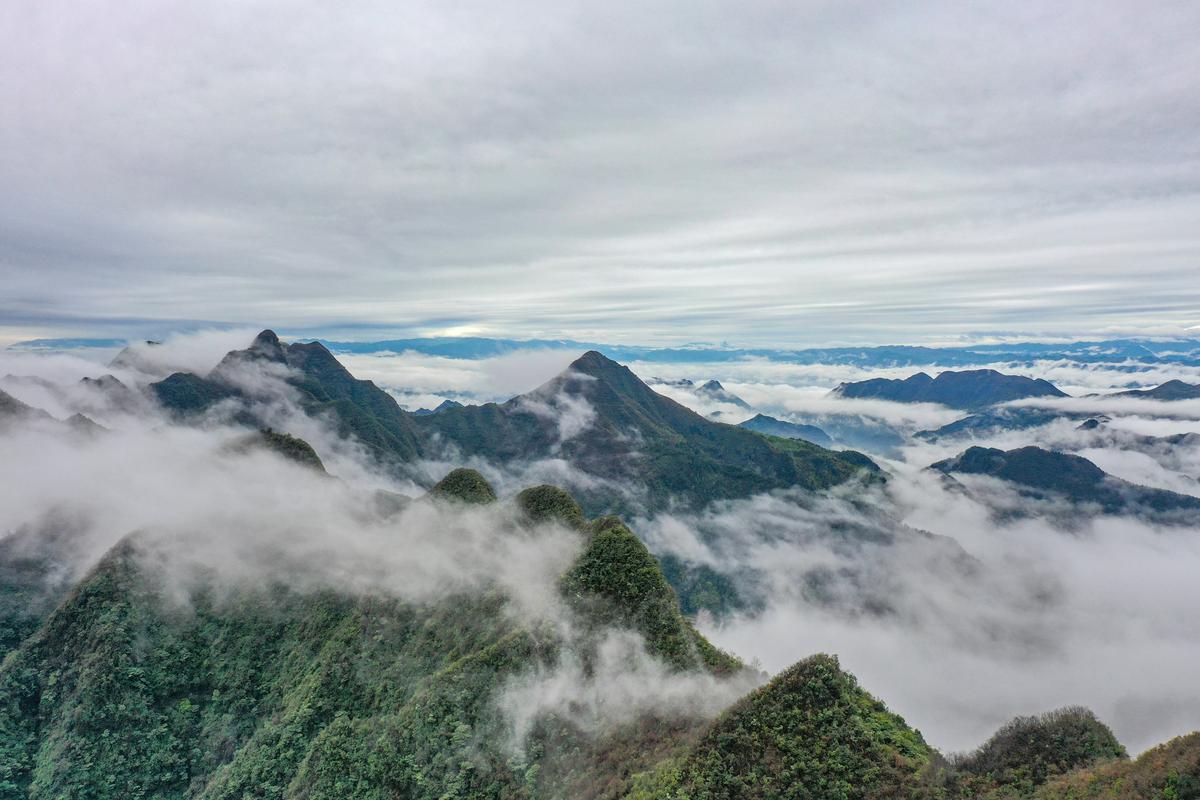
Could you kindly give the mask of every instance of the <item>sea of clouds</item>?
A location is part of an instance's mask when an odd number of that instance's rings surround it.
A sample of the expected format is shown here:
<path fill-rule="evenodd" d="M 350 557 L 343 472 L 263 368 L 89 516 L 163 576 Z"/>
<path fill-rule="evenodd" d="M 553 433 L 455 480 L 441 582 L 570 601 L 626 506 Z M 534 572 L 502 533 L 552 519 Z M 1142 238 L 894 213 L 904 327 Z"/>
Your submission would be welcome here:
<path fill-rule="evenodd" d="M 980 365 L 1054 381 L 1075 397 L 1023 403 L 1105 417 L 1101 429 L 1081 432 L 1073 419 L 973 440 L 927 442 L 910 436 L 965 416 L 942 406 L 831 397 L 837 383 L 869 377 L 906 377 L 916 369 L 875 369 L 749 361 L 717 364 L 632 364 L 643 380 L 716 379 L 752 407 L 750 411 L 679 386 L 659 384 L 654 388 L 697 411 L 734 423 L 758 413 L 799 421 L 852 417 L 872 421 L 906 437 L 903 448 L 873 456 L 890 476 L 886 485 L 814 497 L 784 492 L 636 519 L 635 530 L 654 551 L 734 576 L 754 608 L 719 620 L 702 614 L 700 626 L 716 643 L 773 673 L 814 652 L 835 652 L 864 684 L 944 750 L 968 750 L 1013 716 L 1076 703 L 1092 707 L 1134 752 L 1200 726 L 1200 692 L 1193 679 L 1200 657 L 1200 532 L 1129 517 L 1095 517 L 1061 526 L 1052 512 L 1011 519 L 995 513 L 1007 488 L 965 492 L 924 468 L 973 444 L 1010 448 L 1034 444 L 1084 455 L 1113 475 L 1145 485 L 1199 495 L 1200 445 L 1148 443 L 1145 438 L 1200 431 L 1200 401 L 1162 402 L 1103 396 L 1114 391 L 1176 379 L 1200 381 L 1200 369 L 1159 365 L 1099 366 L 1058 362 Z M 456 510 L 418 502 L 391 514 L 376 513 L 371 498 L 381 491 L 411 496 L 459 463 L 453 454 L 420 465 L 413 479 L 381 474 L 358 445 L 335 436 L 326 422 L 300 414 L 279 375 L 249 387 L 262 416 L 313 443 L 333 477 L 322 476 L 265 452 L 236 447 L 243 434 L 217 415 L 201 427 L 175 425 L 149 407 L 113 408 L 77 381 L 111 372 L 130 386 L 183 369 L 205 373 L 229 350 L 247 345 L 253 331 L 211 331 L 140 347 L 137 368 L 110 369 L 85 354 L 0 352 L 0 389 L 62 420 L 83 407 L 111 433 L 80 438 L 52 421 L 5 430 L 0 471 L 0 532 L 11 533 L 66 519 L 79 530 L 72 569 L 78 574 L 131 532 L 152 532 L 182 581 L 199 564 L 233 578 L 299 576 L 315 585 L 392 592 L 416 602 L 482 587 L 498 587 L 513 597 L 513 614 L 564 620 L 553 582 L 581 548 L 577 534 L 550 525 L 525 531 L 505 509 Z M 613 632 L 590 679 L 569 658 L 558 669 L 525 676 L 502 701 L 511 710 L 576 708 L 590 727 L 617 709 L 668 703 L 709 715 L 738 692 L 717 693 L 703 681 L 677 683 L 661 666 L 632 658 L 623 632 Z M 471 361 L 409 353 L 341 356 L 354 375 L 373 380 L 409 408 L 432 407 L 447 397 L 464 402 L 498 402 L 547 384 L 580 354 L 562 350 L 531 350 Z M 540 481 L 582 488 L 596 480 L 562 458 L 512 465 L 473 461 L 505 496 Z M 524 400 L 557 420 L 563 441 L 589 426 L 593 410 L 553 394 Z M 528 715 L 512 712 L 516 729 L 529 725 Z"/>

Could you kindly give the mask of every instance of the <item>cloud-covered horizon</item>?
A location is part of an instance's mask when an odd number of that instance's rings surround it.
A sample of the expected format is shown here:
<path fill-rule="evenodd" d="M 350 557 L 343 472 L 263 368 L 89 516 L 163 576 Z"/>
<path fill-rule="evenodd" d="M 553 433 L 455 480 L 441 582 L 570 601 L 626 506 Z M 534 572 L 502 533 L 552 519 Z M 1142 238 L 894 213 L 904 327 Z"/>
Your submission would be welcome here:
<path fill-rule="evenodd" d="M 1200 208 L 1200 55 L 1193 42 L 1200 9 L 1191 4 L 1013 4 L 983 10 L 957 3 L 897 4 L 830 3 L 506 4 L 369 3 L 335 8 L 306 0 L 177 6 L 15 1 L 0 9 L 0 95 L 7 116 L 0 130 L 0 336 L 139 335 L 181 320 L 313 331 L 462 332 L 654 343 L 706 340 L 780 344 L 943 340 L 965 334 L 1180 335 L 1200 323 L 1200 288 L 1192 278 L 1200 246 L 1194 223 Z"/>

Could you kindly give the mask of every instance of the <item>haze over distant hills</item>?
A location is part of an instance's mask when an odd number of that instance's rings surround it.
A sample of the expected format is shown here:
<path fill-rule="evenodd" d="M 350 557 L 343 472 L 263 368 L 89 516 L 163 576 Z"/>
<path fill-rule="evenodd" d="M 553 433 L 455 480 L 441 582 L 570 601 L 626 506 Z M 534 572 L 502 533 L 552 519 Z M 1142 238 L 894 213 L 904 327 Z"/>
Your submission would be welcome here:
<path fill-rule="evenodd" d="M 892 345 L 849 347 L 787 348 L 741 348 L 701 344 L 685 347 L 636 346 L 560 339 L 532 339 L 526 340 L 471 337 L 437 337 L 370 341 L 318 340 L 335 353 L 393 353 L 412 352 L 463 359 L 487 358 L 528 349 L 598 350 L 619 361 L 690 363 L 736 361 L 751 358 L 803 364 L 854 365 L 864 367 L 936 366 L 948 367 L 996 363 L 1026 363 L 1039 360 L 1068 360 L 1088 364 L 1129 364 L 1134 372 L 1138 363 L 1166 363 L 1191 366 L 1200 366 L 1200 339 L 1155 340 L 1147 339 L 1122 339 L 1057 343 L 1022 342 L 951 346 Z M 90 347 L 113 348 L 122 346 L 126 340 L 74 338 L 28 340 L 12 347 L 29 350 L 52 350 Z"/>

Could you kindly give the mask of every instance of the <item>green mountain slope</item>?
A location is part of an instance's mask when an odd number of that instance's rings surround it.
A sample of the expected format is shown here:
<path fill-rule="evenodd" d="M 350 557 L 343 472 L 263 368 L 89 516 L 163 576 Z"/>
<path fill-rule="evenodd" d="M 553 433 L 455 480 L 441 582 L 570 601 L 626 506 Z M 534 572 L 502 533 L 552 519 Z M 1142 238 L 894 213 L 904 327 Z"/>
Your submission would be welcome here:
<path fill-rule="evenodd" d="M 732 681 L 747 674 L 739 660 L 716 649 L 688 623 L 656 562 L 636 536 L 616 517 L 587 521 L 571 495 L 549 485 L 519 493 L 494 535 L 511 535 L 523 525 L 561 523 L 579 539 L 579 555 L 556 582 L 572 624 L 548 625 L 514 614 L 498 589 L 464 590 L 427 603 L 272 585 L 210 588 L 198 583 L 183 603 L 177 588 L 144 557 L 138 536 L 121 542 L 0 665 L 0 799 L 106 798 L 305 798 L 656 798 L 686 800 L 705 798 L 1049 798 L 1108 797 L 1187 798 L 1195 788 L 1195 736 L 1131 763 L 1109 730 L 1081 708 L 1015 720 L 975 753 L 948 764 L 911 728 L 868 693 L 828 655 L 805 659 L 712 718 L 683 710 L 646 710 L 601 729 L 588 729 L 569 705 L 540 712 L 519 737 L 501 698 L 514 682 L 557 671 L 569 660 L 584 666 L 584 677 L 600 668 L 602 642 L 609 631 L 630 631 L 672 680 Z M 478 473 L 458 469 L 423 503 L 462 503 L 457 513 L 480 513 L 492 490 Z"/>
<path fill-rule="evenodd" d="M 680 718 L 610 732 L 599 751 L 594 739 L 562 720 L 553 731 L 535 732 L 526 761 L 504 747 L 504 723 L 493 700 L 508 680 L 536 667 L 552 670 L 564 648 L 589 649 L 591 633 L 616 626 L 644 633 L 648 649 L 679 671 L 727 674 L 742 668 L 739 662 L 713 648 L 684 619 L 652 557 L 619 521 L 609 519 L 580 530 L 582 555 L 561 583 L 583 633 L 568 641 L 552 631 L 525 628 L 495 591 L 456 595 L 433 604 L 413 605 L 381 597 L 350 597 L 330 592 L 300 593 L 281 586 L 193 593 L 183 606 L 140 558 L 137 539 L 127 540 L 107 557 L 0 667 L 0 798 L 83 797 L 107 798 L 378 797 L 496 797 L 561 796 L 546 781 L 572 781 L 577 790 L 623 792 L 630 770 L 649 768 L 661 754 L 697 733 L 704 720 Z M 541 486 L 521 500 L 523 513 L 574 516 L 579 512 L 569 495 Z M 477 500 L 482 477 L 459 472 L 437 496 Z M 615 750 L 628 754 L 619 766 L 607 761 Z"/>
<path fill-rule="evenodd" d="M 455 445 L 461 452 L 500 462 L 516 459 L 560 456 L 588 473 L 643 490 L 651 507 L 660 507 L 672 498 L 699 503 L 791 486 L 820 489 L 842 482 L 863 470 L 874 471 L 876 466 L 863 455 L 851 452 L 832 452 L 806 442 L 763 436 L 735 426 L 714 422 L 653 391 L 624 366 L 591 351 L 574 362 L 565 373 L 535 391 L 501 404 L 466 407 L 414 419 L 417 430 Z M 584 493 L 581 497 L 586 509 L 596 512 L 622 508 L 622 499 L 610 489 Z M 564 440 L 553 413 L 567 414 L 586 407 L 592 416 L 578 432 Z"/>
<path fill-rule="evenodd" d="M 683 759 L 662 767 L 658 773 L 642 776 L 635 797 L 666 797 L 693 800 L 716 798 L 833 798 L 840 799 L 929 796 L 923 777 L 934 755 L 920 735 L 859 687 L 853 677 L 841 670 L 835 657 L 817 655 L 798 663 L 727 710 Z"/>
<path fill-rule="evenodd" d="M 991 797 L 1029 797 L 1035 789 L 1053 778 L 1101 763 L 1126 759 L 1128 754 L 1109 728 L 1101 722 L 1086 708 L 1068 707 L 1037 716 L 1016 718 L 1004 726 L 977 750 L 956 760 L 951 793 L 958 797 L 986 796 Z"/>
<path fill-rule="evenodd" d="M 1117 760 L 1078 770 L 1048 782 L 1035 793 L 1037 800 L 1077 800 L 1084 797 L 1093 800 L 1200 800 L 1200 732 L 1180 737 L 1147 751 L 1133 761 Z"/>

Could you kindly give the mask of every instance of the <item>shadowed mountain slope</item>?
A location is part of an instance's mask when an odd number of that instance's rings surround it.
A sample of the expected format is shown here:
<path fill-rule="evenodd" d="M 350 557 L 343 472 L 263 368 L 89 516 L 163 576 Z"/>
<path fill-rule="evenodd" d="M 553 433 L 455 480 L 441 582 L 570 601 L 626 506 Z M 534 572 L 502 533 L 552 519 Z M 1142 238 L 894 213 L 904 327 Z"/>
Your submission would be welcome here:
<path fill-rule="evenodd" d="M 768 438 L 737 427 L 714 422 L 655 392 L 624 366 L 591 351 L 572 363 L 563 374 L 534 391 L 501 404 L 470 406 L 415 419 L 417 429 L 456 445 L 462 452 L 496 461 L 559 456 L 588 473 L 644 488 L 652 505 L 664 503 L 672 496 L 698 503 L 797 485 L 814 490 L 845 481 L 861 469 L 874 470 L 874 464 L 855 452 L 834 453 L 805 442 Z M 604 501 L 584 495 L 584 505 L 594 510 L 605 508 Z"/>
<path fill-rule="evenodd" d="M 751 406 L 744 400 L 726 389 L 719 381 L 712 379 L 696 387 L 695 391 L 699 395 L 717 402 L 727 403 L 743 409 L 749 410 Z"/>
<path fill-rule="evenodd" d="M 934 441 L 945 438 L 965 437 L 984 437 L 1004 431 L 1024 430 L 1046 425 L 1059 419 L 1073 420 L 1086 418 L 1086 414 L 1032 408 L 1012 407 L 1001 407 L 969 415 L 935 429 L 916 432 L 915 436 L 928 441 Z"/>
<path fill-rule="evenodd" d="M 450 399 L 445 399 L 433 409 L 422 408 L 409 412 L 416 416 L 421 416 L 439 413 L 446 410 L 454 408 L 460 408 L 464 405 L 457 401 Z"/>
<path fill-rule="evenodd" d="M 54 419 L 43 410 L 35 408 L 15 398 L 0 389 L 0 424 L 26 422 L 36 420 L 50 421 Z"/>
<path fill-rule="evenodd" d="M 1030 446 L 1007 451 L 975 446 L 952 458 L 936 462 L 931 468 L 949 474 L 985 475 L 1011 482 L 1033 497 L 1061 496 L 1075 503 L 1091 505 L 1106 513 L 1180 514 L 1179 522 L 1195 521 L 1200 510 L 1200 498 L 1133 484 L 1111 476 L 1083 457 Z"/>

